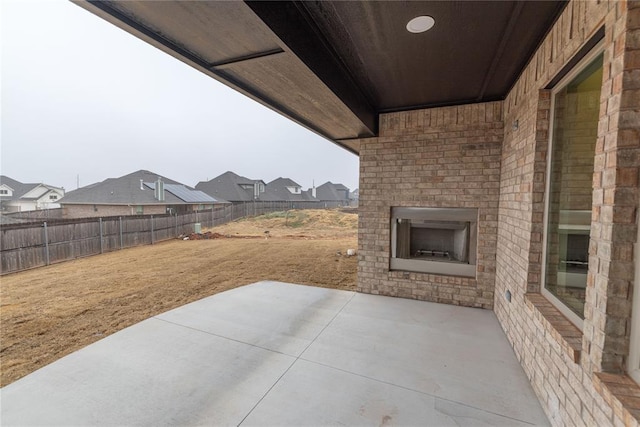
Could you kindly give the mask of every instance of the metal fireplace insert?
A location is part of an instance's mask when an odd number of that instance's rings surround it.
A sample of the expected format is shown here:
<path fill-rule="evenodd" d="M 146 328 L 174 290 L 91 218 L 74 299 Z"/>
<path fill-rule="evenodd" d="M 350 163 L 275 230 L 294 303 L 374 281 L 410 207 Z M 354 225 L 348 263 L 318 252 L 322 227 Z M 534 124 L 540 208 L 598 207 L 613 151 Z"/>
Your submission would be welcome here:
<path fill-rule="evenodd" d="M 447 275 L 475 277 L 476 271 L 477 232 L 477 221 L 478 213 L 477 209 L 463 208 L 431 208 L 409 207 L 393 207 L 391 214 L 391 246 L 390 269 Z"/>

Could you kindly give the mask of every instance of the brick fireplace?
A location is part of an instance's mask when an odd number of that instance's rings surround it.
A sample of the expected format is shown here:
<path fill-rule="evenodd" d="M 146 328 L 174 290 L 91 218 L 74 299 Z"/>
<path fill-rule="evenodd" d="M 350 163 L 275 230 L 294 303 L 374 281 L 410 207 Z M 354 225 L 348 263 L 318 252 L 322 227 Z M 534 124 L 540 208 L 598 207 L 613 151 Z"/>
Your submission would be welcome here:
<path fill-rule="evenodd" d="M 502 102 L 488 103 L 428 109 L 416 111 L 385 114 L 380 117 L 380 138 L 362 140 L 361 149 L 360 214 L 358 290 L 362 292 L 402 297 L 475 307 L 492 308 L 493 304 L 501 150 L 503 138 Z M 440 232 L 442 238 L 462 235 L 453 231 L 467 227 L 459 224 L 474 223 L 467 230 L 471 263 L 466 258 L 463 269 L 439 268 L 450 261 L 441 252 L 454 252 L 440 247 L 425 245 L 410 247 L 411 258 L 439 263 L 437 268 L 417 268 L 406 259 L 398 261 L 397 252 L 397 221 L 402 215 L 397 212 L 426 212 L 433 208 L 446 209 L 450 213 L 433 218 L 438 228 L 449 231 Z M 451 214 L 464 211 L 472 212 L 471 217 L 456 221 Z M 420 238 L 421 230 L 414 230 L 415 240 Z M 426 228 L 423 224 L 414 228 Z"/>

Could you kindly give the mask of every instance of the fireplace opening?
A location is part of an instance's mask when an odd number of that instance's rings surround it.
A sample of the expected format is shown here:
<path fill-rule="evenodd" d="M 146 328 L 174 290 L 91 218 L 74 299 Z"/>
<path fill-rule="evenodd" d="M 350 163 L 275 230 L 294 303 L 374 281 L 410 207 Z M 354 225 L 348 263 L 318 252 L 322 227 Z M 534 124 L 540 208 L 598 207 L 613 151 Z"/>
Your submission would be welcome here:
<path fill-rule="evenodd" d="M 455 275 L 475 277 L 475 273 L 477 237 L 477 209 L 449 208 L 408 208 L 399 207 L 392 208 L 391 229 L 391 256 L 390 269 L 449 275 Z"/>

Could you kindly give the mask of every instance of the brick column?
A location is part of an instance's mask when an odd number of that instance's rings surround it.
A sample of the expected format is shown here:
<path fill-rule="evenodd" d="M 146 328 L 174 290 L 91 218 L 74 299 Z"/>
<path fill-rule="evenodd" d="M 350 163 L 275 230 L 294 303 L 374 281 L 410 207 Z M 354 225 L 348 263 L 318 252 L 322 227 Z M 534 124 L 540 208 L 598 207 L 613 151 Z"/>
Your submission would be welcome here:
<path fill-rule="evenodd" d="M 640 2 L 620 2 L 615 13 L 608 14 L 606 36 L 607 48 L 605 52 L 601 111 L 593 180 L 593 220 L 590 253 L 590 272 L 588 281 L 585 317 L 583 350 L 588 353 L 591 370 L 616 373 L 624 372 L 628 354 L 634 273 L 634 256 L 633 247 L 637 234 L 636 218 L 640 194 L 638 187 L 640 154 Z"/>

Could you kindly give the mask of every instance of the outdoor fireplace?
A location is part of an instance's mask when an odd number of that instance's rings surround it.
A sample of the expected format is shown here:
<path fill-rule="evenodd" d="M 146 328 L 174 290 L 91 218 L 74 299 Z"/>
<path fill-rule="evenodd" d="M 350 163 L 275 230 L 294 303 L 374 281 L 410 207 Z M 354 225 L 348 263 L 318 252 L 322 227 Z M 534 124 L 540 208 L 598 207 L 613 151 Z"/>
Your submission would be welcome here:
<path fill-rule="evenodd" d="M 459 208 L 441 208 L 393 207 L 391 214 L 391 248 L 390 269 L 437 274 L 475 277 L 476 271 L 477 227 L 477 209 Z"/>

